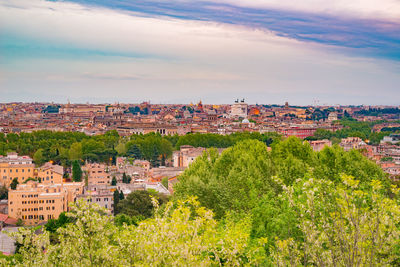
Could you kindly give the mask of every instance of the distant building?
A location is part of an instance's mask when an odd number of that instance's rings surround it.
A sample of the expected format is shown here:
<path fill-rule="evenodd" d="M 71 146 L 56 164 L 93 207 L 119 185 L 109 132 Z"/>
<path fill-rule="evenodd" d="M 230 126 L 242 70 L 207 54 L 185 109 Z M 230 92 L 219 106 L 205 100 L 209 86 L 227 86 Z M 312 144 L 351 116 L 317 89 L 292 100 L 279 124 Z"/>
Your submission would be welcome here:
<path fill-rule="evenodd" d="M 328 121 L 330 122 L 337 121 L 338 119 L 338 114 L 336 112 L 332 112 L 330 113 L 329 113 L 328 117 Z"/>
<path fill-rule="evenodd" d="M 205 150 L 206 152 L 206 148 L 198 147 L 196 148 L 192 146 L 188 145 L 182 145 L 179 151 L 174 151 L 173 154 L 173 167 L 177 168 L 180 167 L 186 168 L 195 161 L 197 157 L 202 156 Z M 220 153 L 225 149 L 218 149 L 218 152 Z"/>
<path fill-rule="evenodd" d="M 332 146 L 332 142 L 331 141 L 327 139 L 322 139 L 324 140 L 319 140 L 311 141 L 309 142 L 311 147 L 312 147 L 314 151 L 321 151 L 324 147 L 329 146 L 329 147 Z"/>
<path fill-rule="evenodd" d="M 231 109 L 230 116 L 232 117 L 247 118 L 248 114 L 248 104 L 243 102 L 245 101 L 243 100 L 239 102 L 238 99 L 232 106 L 231 104 Z"/>
<path fill-rule="evenodd" d="M 349 151 L 353 149 L 359 149 L 366 145 L 366 144 L 361 138 L 357 137 L 347 137 L 349 138 L 342 139 L 340 144 L 339 144 L 345 151 Z"/>
<path fill-rule="evenodd" d="M 286 137 L 294 136 L 303 139 L 307 137 L 312 136 L 313 136 L 317 128 L 301 127 L 290 127 L 288 128 L 282 128 L 278 129 L 278 132 L 282 134 Z"/>
<path fill-rule="evenodd" d="M 400 134 L 391 134 L 388 136 L 384 136 L 383 140 L 381 140 L 381 144 L 388 143 L 395 144 L 400 143 Z"/>
<path fill-rule="evenodd" d="M 8 153 L 6 157 L 0 155 L 0 180 L 2 184 L 8 187 L 14 178 L 17 178 L 19 183 L 23 183 L 25 181 L 29 178 L 34 178 L 34 165 L 31 158 L 27 156 L 20 156 L 16 153 Z"/>
<path fill-rule="evenodd" d="M 185 168 L 195 161 L 195 159 L 203 154 L 206 149 L 201 147 L 197 148 L 194 147 L 189 145 L 185 145 L 181 146 L 179 151 L 174 151 L 173 154 L 173 167 L 183 167 Z"/>

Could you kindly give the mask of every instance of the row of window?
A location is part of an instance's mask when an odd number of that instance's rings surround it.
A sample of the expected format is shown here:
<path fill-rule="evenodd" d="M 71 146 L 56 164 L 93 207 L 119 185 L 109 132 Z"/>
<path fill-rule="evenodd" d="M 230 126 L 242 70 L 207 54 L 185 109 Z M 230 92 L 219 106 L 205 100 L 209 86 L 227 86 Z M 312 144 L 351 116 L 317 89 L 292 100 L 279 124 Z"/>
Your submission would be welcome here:
<path fill-rule="evenodd" d="M 38 195 L 36 194 L 34 195 L 21 195 L 22 198 L 29 198 L 34 197 L 38 197 Z"/>
<path fill-rule="evenodd" d="M 8 177 L 7 176 L 3 176 L 3 180 L 6 180 Z M 14 179 L 13 177 L 9 177 L 10 181 L 12 181 Z M 25 180 L 25 177 L 22 177 L 22 180 Z M 18 177 L 15 177 L 15 179 L 19 180 L 18 179 Z"/>
<path fill-rule="evenodd" d="M 23 212 L 30 211 L 42 211 L 43 209 L 43 207 L 38 207 L 40 208 L 26 208 L 22 209 Z M 46 210 L 55 210 L 55 206 L 51 206 L 53 207 L 46 207 Z"/>
<path fill-rule="evenodd" d="M 96 202 L 100 202 L 101 200 L 101 198 L 96 198 Z M 108 198 L 104 198 L 104 201 L 108 202 Z"/>
<path fill-rule="evenodd" d="M 44 220 L 44 215 L 23 215 L 22 218 L 24 220 L 31 219 L 35 219 Z M 54 215 L 47 215 L 47 220 L 53 219 L 54 217 Z"/>
<path fill-rule="evenodd" d="M 55 203 L 55 202 L 54 198 L 53 200 L 46 200 L 46 202 L 43 201 L 45 200 L 38 200 L 26 201 L 22 201 L 22 204 L 31 204 L 46 203 Z M 12 204 L 12 203 L 13 202 L 9 203 Z"/>
<path fill-rule="evenodd" d="M 12 173 L 13 171 L 13 169 L 9 169 L 9 172 Z M 15 172 L 18 173 L 19 169 L 15 169 Z M 4 169 L 3 172 L 6 173 L 6 169 Z M 25 169 L 21 169 L 21 170 L 23 173 Z M 28 172 L 31 172 L 31 169 L 28 169 Z"/>

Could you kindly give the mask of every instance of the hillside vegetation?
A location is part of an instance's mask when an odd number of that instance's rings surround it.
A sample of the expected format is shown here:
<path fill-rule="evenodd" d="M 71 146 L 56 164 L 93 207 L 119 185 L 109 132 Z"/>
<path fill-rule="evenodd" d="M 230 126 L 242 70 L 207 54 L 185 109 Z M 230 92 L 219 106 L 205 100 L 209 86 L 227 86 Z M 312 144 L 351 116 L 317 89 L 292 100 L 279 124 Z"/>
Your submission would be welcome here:
<path fill-rule="evenodd" d="M 70 220 L 57 229 L 58 238 L 56 242 L 50 239 L 50 233 L 46 229 L 42 235 L 36 235 L 33 229 L 23 229 L 15 235 L 20 245 L 17 255 L 3 260 L 3 265 L 32 266 L 302 266 L 316 265 L 321 266 L 383 266 L 400 264 L 400 210 L 397 187 L 391 184 L 378 166 L 364 157 L 357 151 L 344 152 L 340 147 L 326 148 L 320 152 L 314 152 L 309 145 L 296 138 L 290 138 L 272 144 L 272 151 L 268 151 L 265 142 L 257 140 L 244 140 L 227 149 L 220 156 L 213 148 L 196 160 L 180 177 L 174 188 L 176 192 L 172 200 L 160 206 L 155 199 L 152 217 L 133 223 L 122 223 L 107 215 L 99 206 L 82 201 L 76 203 L 66 215 Z"/>

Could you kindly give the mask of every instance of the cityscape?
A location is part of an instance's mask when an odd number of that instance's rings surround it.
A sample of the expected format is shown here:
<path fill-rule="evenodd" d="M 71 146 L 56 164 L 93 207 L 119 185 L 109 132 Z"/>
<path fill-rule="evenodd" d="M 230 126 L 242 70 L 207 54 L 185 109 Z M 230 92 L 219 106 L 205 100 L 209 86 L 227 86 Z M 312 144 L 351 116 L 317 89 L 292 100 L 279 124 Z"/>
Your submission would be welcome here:
<path fill-rule="evenodd" d="M 0 266 L 64 267 L 131 266 L 225 266 L 229 267 L 248 266 L 400 266 L 400 2 L 396 0 L 297 0 L 197 0 L 0 0 Z"/>

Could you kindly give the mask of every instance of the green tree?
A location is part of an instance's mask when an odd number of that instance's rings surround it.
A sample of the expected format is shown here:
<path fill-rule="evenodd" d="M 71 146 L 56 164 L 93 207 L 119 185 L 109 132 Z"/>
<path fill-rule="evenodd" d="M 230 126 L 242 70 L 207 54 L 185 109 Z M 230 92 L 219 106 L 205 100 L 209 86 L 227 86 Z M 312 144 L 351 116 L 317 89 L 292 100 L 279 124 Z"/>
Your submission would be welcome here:
<path fill-rule="evenodd" d="M 106 210 L 95 204 L 82 200 L 73 205 L 67 214 L 74 222 L 58 229 L 59 243 L 50 243 L 49 232 L 45 230 L 42 234 L 36 235 L 33 228 L 20 228 L 18 232 L 12 234 L 21 245 L 20 252 L 20 261 L 14 261 L 9 265 L 5 259 L 0 259 L 0 265 L 5 266 L 146 266 L 217 266 L 222 264 L 230 266 L 260 266 L 264 260 L 262 252 L 262 242 L 255 244 L 249 243 L 249 220 L 245 219 L 237 223 L 231 220 L 227 221 L 223 224 L 219 224 L 213 217 L 212 212 L 201 207 L 197 201 L 192 198 L 175 204 L 169 203 L 162 212 L 155 201 L 156 214 L 154 218 L 130 224 L 122 222 L 122 226 L 118 226 L 122 216 L 120 215 L 114 224 L 112 216 L 106 216 Z M 126 221 L 126 216 L 121 220 Z"/>
<path fill-rule="evenodd" d="M 142 154 L 138 145 L 134 143 L 132 145 L 131 144 L 127 150 L 127 155 L 128 155 L 136 159 L 140 159 L 142 158 Z M 129 144 L 130 143 L 126 144 L 129 145 Z"/>
<path fill-rule="evenodd" d="M 360 181 L 350 176 L 344 175 L 338 185 L 331 181 L 312 178 L 300 181 L 285 190 L 286 194 L 282 195 L 291 205 L 297 216 L 299 229 L 302 233 L 302 238 L 297 239 L 292 237 L 277 241 L 273 255 L 274 265 L 281 266 L 291 265 L 346 266 L 388 266 L 399 260 L 400 256 L 396 251 L 400 235 L 400 231 L 397 224 L 400 220 L 399 205 L 396 199 L 390 199 L 385 196 L 385 191 L 380 181 L 372 180 L 368 189 L 360 190 Z M 398 189 L 393 186 L 393 193 L 398 194 Z"/>
<path fill-rule="evenodd" d="M 141 190 L 139 191 L 135 191 L 129 194 L 126 198 L 121 200 L 118 204 L 118 212 L 130 216 L 142 216 L 148 218 L 152 216 L 153 210 L 152 197 L 156 197 L 162 204 L 167 200 L 160 196 L 149 193 L 151 192 Z"/>
<path fill-rule="evenodd" d="M 43 149 L 39 149 L 34 153 L 33 158 L 34 162 L 38 165 L 42 165 L 46 160 L 43 154 Z"/>
<path fill-rule="evenodd" d="M 72 167 L 72 173 L 73 181 L 78 182 L 82 181 L 82 172 L 81 167 L 78 161 L 74 161 Z"/>
<path fill-rule="evenodd" d="M 14 190 L 18 187 L 17 186 L 19 183 L 17 178 L 14 178 L 11 183 L 10 186 L 11 189 Z"/>
<path fill-rule="evenodd" d="M 8 189 L 3 185 L 1 186 L 0 187 L 0 199 L 8 199 Z"/>
<path fill-rule="evenodd" d="M 219 156 L 217 151 L 212 149 L 208 150 L 203 156 L 197 158 L 195 162 L 179 176 L 179 181 L 174 187 L 175 192 L 174 195 L 179 198 L 184 198 L 192 195 L 197 196 L 201 204 L 215 212 L 217 218 L 223 217 L 225 213 L 231 211 L 247 213 L 255 206 L 264 193 L 269 191 L 278 192 L 279 188 L 273 178 L 274 171 L 270 154 L 267 150 L 265 143 L 255 140 L 245 140 L 227 149 Z"/>
<path fill-rule="evenodd" d="M 119 192 L 119 200 L 121 200 L 125 199 L 125 197 L 122 190 Z"/>
<path fill-rule="evenodd" d="M 124 183 L 128 183 L 128 177 L 125 172 L 124 172 L 122 176 L 122 182 Z"/>
<path fill-rule="evenodd" d="M 69 159 L 72 161 L 74 161 L 82 159 L 82 144 L 76 142 L 72 144 L 69 150 Z"/>
<path fill-rule="evenodd" d="M 118 190 L 116 189 L 113 193 L 113 211 L 114 215 L 118 214 L 118 210 L 117 207 L 120 200 L 120 194 Z"/>
<path fill-rule="evenodd" d="M 115 176 L 112 177 L 111 186 L 116 186 L 117 185 L 117 181 Z"/>

